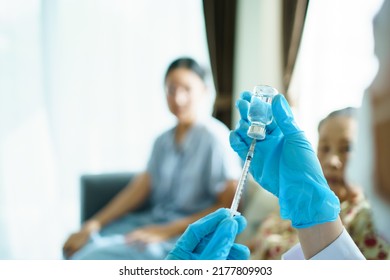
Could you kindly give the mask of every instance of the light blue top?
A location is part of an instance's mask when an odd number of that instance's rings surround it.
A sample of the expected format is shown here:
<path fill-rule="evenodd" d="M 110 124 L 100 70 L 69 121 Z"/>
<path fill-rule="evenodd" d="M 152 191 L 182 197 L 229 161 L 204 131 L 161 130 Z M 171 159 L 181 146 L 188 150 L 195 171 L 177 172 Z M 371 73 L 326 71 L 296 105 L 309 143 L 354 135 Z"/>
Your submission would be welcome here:
<path fill-rule="evenodd" d="M 233 151 L 229 143 L 229 130 L 224 124 L 214 118 L 210 117 L 193 125 L 187 133 L 181 144 L 175 143 L 175 127 L 167 131 L 156 139 L 147 168 L 147 172 L 151 177 L 151 190 L 152 216 L 158 221 L 169 221 L 193 214 L 213 205 L 216 201 L 217 195 L 224 190 L 226 180 L 239 178 L 241 171 L 241 166 L 239 158 Z"/>

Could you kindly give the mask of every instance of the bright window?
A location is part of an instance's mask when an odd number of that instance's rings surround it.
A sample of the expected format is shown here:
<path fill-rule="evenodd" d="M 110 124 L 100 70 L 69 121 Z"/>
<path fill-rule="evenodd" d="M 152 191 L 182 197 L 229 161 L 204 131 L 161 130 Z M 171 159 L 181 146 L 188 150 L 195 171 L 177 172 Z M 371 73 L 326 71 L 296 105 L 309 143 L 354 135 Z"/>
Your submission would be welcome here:
<path fill-rule="evenodd" d="M 0 0 L 0 259 L 60 259 L 62 245 L 68 235 L 79 228 L 79 176 L 84 173 L 93 173 L 141 170 L 145 167 L 154 137 L 175 123 L 166 105 L 163 87 L 163 78 L 167 66 L 176 57 L 184 55 L 192 56 L 204 65 L 209 66 L 202 4 L 202 0 L 97 0 L 52 0 L 48 1 L 30 0 Z"/>
<path fill-rule="evenodd" d="M 382 0 L 374 0 L 370 1 L 362 0 L 332 0 L 322 1 L 310 1 L 303 36 L 291 87 L 291 93 L 298 104 L 297 111 L 300 126 L 305 130 L 310 141 L 316 146 L 317 142 L 317 125 L 321 119 L 334 110 L 349 106 L 359 107 L 364 92 L 377 71 L 377 62 L 374 56 L 373 47 L 372 22 L 373 17 L 380 7 Z"/>

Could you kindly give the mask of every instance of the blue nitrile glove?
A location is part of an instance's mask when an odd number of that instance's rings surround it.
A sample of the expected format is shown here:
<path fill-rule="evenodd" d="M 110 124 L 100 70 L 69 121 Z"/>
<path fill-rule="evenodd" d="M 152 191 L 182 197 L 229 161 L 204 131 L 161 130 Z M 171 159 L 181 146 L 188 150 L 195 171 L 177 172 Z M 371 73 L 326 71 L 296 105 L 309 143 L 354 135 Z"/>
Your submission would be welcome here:
<path fill-rule="evenodd" d="M 233 218 L 230 217 L 230 213 L 228 209 L 222 208 L 189 225 L 186 230 L 176 243 L 174 248 L 171 250 L 166 258 L 168 260 L 224 260 L 228 259 L 233 260 L 248 259 L 250 253 L 248 248 L 243 245 L 234 243 L 237 234 L 243 231 L 246 225 L 246 221 L 244 217 L 240 215 Z"/>
<path fill-rule="evenodd" d="M 303 228 L 336 220 L 340 211 L 340 204 L 338 198 L 329 187 L 323 173 L 317 157 L 311 145 L 297 125 L 287 102 L 283 95 L 279 94 L 273 98 L 272 107 L 274 120 L 267 128 L 267 134 L 265 140 L 257 141 L 250 169 L 254 178 L 261 186 L 275 195 L 279 198 L 280 209 L 282 218 L 291 220 L 294 228 Z M 251 94 L 245 91 L 236 104 L 240 112 L 241 119 L 237 127 L 230 135 L 230 143 L 233 148 L 244 160 L 252 139 L 247 136 L 249 122 L 247 116 Z"/>

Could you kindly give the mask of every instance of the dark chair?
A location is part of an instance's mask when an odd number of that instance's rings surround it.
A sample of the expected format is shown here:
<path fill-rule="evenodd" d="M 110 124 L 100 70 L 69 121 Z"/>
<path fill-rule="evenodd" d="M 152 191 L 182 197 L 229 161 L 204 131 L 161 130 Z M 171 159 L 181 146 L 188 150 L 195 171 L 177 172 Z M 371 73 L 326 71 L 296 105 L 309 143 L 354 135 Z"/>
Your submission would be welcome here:
<path fill-rule="evenodd" d="M 81 212 L 80 218 L 82 223 L 90 218 L 98 211 L 103 207 L 117 194 L 134 179 L 137 173 L 131 172 L 125 173 L 113 173 L 88 175 L 82 175 L 80 179 L 81 195 Z M 139 210 L 147 208 L 147 202 L 138 209 Z"/>

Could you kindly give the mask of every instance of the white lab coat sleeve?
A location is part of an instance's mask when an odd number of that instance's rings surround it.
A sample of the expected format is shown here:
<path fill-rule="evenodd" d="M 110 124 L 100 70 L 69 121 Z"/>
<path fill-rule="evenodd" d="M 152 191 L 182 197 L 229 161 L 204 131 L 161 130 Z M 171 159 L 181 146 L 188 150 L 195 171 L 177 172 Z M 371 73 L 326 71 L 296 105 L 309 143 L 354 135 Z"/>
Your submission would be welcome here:
<path fill-rule="evenodd" d="M 365 258 L 350 236 L 348 232 L 344 229 L 340 236 L 328 246 L 311 258 L 310 260 L 364 260 Z M 304 258 L 303 252 L 301 247 L 299 243 L 298 243 L 283 255 L 281 259 L 288 260 L 303 260 Z"/>
<path fill-rule="evenodd" d="M 282 259 L 285 260 L 305 260 L 302 248 L 300 243 L 299 243 L 295 245 L 285 253 L 282 255 Z"/>

